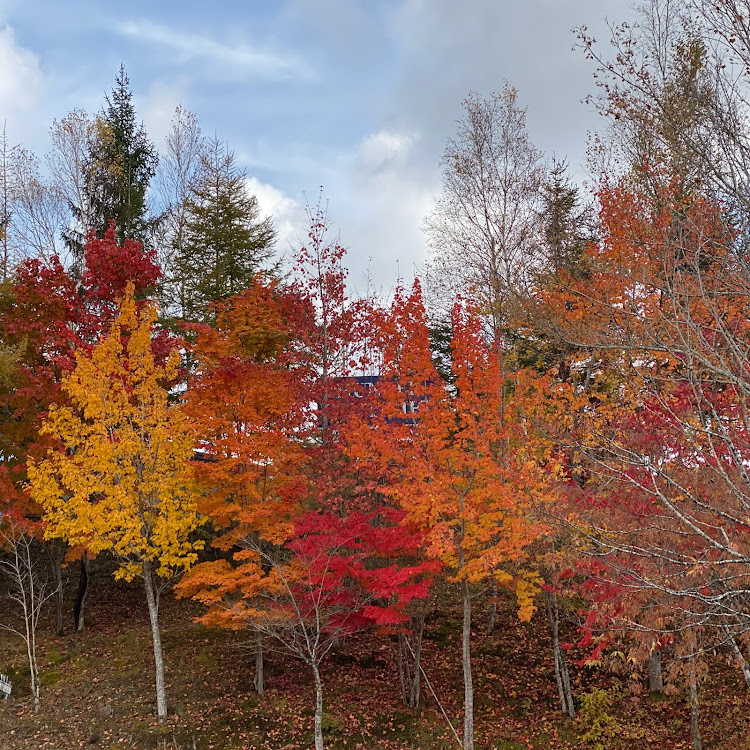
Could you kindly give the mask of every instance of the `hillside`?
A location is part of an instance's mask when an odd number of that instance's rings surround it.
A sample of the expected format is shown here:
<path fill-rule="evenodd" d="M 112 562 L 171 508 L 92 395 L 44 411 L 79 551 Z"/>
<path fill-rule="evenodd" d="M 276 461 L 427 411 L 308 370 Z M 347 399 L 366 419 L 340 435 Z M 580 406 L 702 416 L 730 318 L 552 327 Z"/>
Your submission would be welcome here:
<path fill-rule="evenodd" d="M 191 622 L 199 610 L 194 603 L 163 599 L 164 641 L 172 716 L 160 727 L 154 714 L 150 638 L 146 608 L 139 588 L 111 580 L 103 570 L 96 571 L 88 600 L 86 633 L 57 637 L 45 628 L 40 637 L 40 660 L 43 676 L 42 710 L 36 717 L 31 710 L 21 641 L 0 633 L 0 671 L 13 676 L 14 699 L 0 703 L 1 750 L 101 747 L 110 750 L 176 748 L 203 750 L 310 748 L 312 741 L 314 691 L 305 669 L 285 655 L 273 653 L 267 659 L 267 693 L 262 700 L 252 690 L 253 659 L 243 634 L 209 629 Z M 581 741 L 585 718 L 570 721 L 559 715 L 551 654 L 551 643 L 541 611 L 526 625 L 517 622 L 511 601 L 500 601 L 496 634 L 488 638 L 481 633 L 486 613 L 484 597 L 478 597 L 474 649 L 477 732 L 477 746 L 484 749 L 575 748 L 591 746 Z M 428 689 L 422 709 L 409 711 L 401 703 L 393 638 L 370 633 L 346 640 L 324 663 L 323 680 L 328 695 L 324 723 L 327 748 L 438 749 L 458 746 Z M 629 679 L 602 670 L 573 666 L 576 697 L 595 688 L 616 688 L 612 716 L 619 726 L 614 739 L 604 740 L 606 748 L 690 748 L 689 709 L 682 689 L 673 696 L 633 695 Z M 726 655 L 718 654 L 702 692 L 701 726 L 707 748 L 738 749 L 748 747 L 750 695 Z M 445 591 L 441 607 L 427 622 L 423 665 L 431 684 L 460 733 L 461 708 L 460 624 Z"/>

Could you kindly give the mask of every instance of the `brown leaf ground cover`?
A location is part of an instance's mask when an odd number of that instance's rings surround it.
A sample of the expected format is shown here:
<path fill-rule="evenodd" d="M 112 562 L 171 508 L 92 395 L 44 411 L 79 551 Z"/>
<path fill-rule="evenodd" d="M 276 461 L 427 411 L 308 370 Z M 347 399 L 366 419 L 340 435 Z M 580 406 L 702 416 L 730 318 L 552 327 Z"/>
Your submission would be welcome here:
<path fill-rule="evenodd" d="M 156 723 L 148 617 L 140 589 L 97 575 L 87 598 L 87 632 L 57 637 L 47 630 L 41 633 L 40 662 L 43 686 L 41 714 L 33 715 L 21 641 L 0 634 L 0 671 L 13 676 L 14 699 L 0 703 L 0 746 L 1 750 L 86 748 L 231 750 L 235 749 L 290 750 L 312 746 L 314 693 L 304 666 L 279 653 L 267 654 L 267 694 L 260 700 L 252 688 L 254 656 L 246 647 L 247 637 L 192 624 L 199 610 L 194 604 L 166 596 L 163 603 L 164 641 L 172 716 L 162 727 Z M 477 746 L 484 749 L 575 748 L 591 747 L 580 739 L 590 724 L 584 715 L 572 721 L 559 714 L 550 640 L 543 614 L 539 611 L 528 625 L 517 622 L 512 601 L 500 601 L 497 627 L 493 637 L 484 637 L 484 599 L 478 596 L 474 654 Z M 346 641 L 325 661 L 323 676 L 327 699 L 324 723 L 327 746 L 332 749 L 433 750 L 459 747 L 433 697 L 427 693 L 422 709 L 406 710 L 401 703 L 393 638 L 369 633 Z M 614 736 L 603 740 L 606 749 L 690 748 L 689 708 L 681 685 L 673 696 L 650 696 L 628 670 L 572 666 L 575 696 L 598 688 L 611 690 Z M 702 689 L 702 729 L 706 747 L 742 750 L 750 747 L 750 693 L 725 654 L 713 655 L 710 674 Z M 460 733 L 462 690 L 458 614 L 447 591 L 425 629 L 424 667 L 436 694 Z M 571 652 L 573 660 L 584 654 Z"/>

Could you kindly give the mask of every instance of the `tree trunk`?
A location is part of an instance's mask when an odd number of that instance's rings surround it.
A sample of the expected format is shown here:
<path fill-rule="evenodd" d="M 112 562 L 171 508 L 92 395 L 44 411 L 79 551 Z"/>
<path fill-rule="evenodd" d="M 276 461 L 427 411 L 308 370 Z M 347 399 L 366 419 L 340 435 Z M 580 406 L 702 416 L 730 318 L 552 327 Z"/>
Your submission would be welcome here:
<path fill-rule="evenodd" d="M 34 714 L 38 713 L 40 709 L 40 702 L 41 684 L 36 653 L 36 624 L 35 620 L 36 616 L 34 609 L 36 603 L 35 599 L 34 584 L 32 580 L 30 592 L 31 607 L 25 609 L 25 625 L 27 654 L 30 672 L 30 683 L 31 691 L 34 701 Z M 24 602 L 27 597 L 24 594 Z"/>
<path fill-rule="evenodd" d="M 74 614 L 75 632 L 84 632 L 84 605 L 88 587 L 89 569 L 88 558 L 85 551 L 81 554 L 80 565 L 80 569 L 79 584 L 74 605 Z"/>
<path fill-rule="evenodd" d="M 398 633 L 397 640 L 398 661 L 397 662 L 399 678 L 403 704 L 408 707 L 408 693 L 407 684 L 408 676 L 406 672 L 409 668 L 409 663 L 407 654 L 406 638 L 403 633 Z"/>
<path fill-rule="evenodd" d="M 697 677 L 695 667 L 694 658 L 692 655 L 689 659 L 689 686 L 691 713 L 691 731 L 693 746 L 693 750 L 703 750 L 703 743 L 699 728 L 699 711 L 698 692 Z"/>
<path fill-rule="evenodd" d="M 655 643 L 649 654 L 648 666 L 649 684 L 649 689 L 651 692 L 662 693 L 664 686 L 663 681 L 661 652 Z"/>
<path fill-rule="evenodd" d="M 38 714 L 40 710 L 40 706 L 41 700 L 40 696 L 41 690 L 41 683 L 39 674 L 37 669 L 32 674 L 31 682 L 33 691 L 34 701 L 34 713 Z"/>
<path fill-rule="evenodd" d="M 545 597 L 553 644 L 554 666 L 560 704 L 562 712 L 571 718 L 575 718 L 575 709 L 565 653 L 560 644 L 559 635 L 559 610 L 556 593 L 545 590 Z"/>
<path fill-rule="evenodd" d="M 41 695 L 41 682 L 35 653 L 29 654 L 30 668 L 30 684 L 34 702 L 34 713 L 38 714 L 40 709 Z"/>
<path fill-rule="evenodd" d="M 316 703 L 315 716 L 314 739 L 315 750 L 324 750 L 322 727 L 323 705 L 323 688 L 317 663 L 313 659 L 312 668 L 314 676 L 316 689 Z"/>
<path fill-rule="evenodd" d="M 410 643 L 408 633 L 398 633 L 398 668 L 403 702 L 406 707 L 417 708 L 421 701 L 421 651 L 425 621 L 425 614 L 420 614 L 412 619 L 412 628 L 414 635 L 414 646 Z"/>
<path fill-rule="evenodd" d="M 469 582 L 464 579 L 461 584 L 463 607 L 462 655 L 464 679 L 464 735 L 463 750 L 474 750 L 473 688 L 471 662 L 471 603 Z"/>
<path fill-rule="evenodd" d="M 264 662 L 263 639 L 262 633 L 258 630 L 255 631 L 255 639 L 256 649 L 255 651 L 256 657 L 254 683 L 254 688 L 259 697 L 263 697 L 265 685 L 264 676 Z"/>
<path fill-rule="evenodd" d="M 491 596 L 487 628 L 486 635 L 489 637 L 493 635 L 495 627 L 497 610 L 497 603 L 496 599 L 497 595 L 497 584 L 493 582 L 490 592 L 490 598 Z"/>
<path fill-rule="evenodd" d="M 151 626 L 154 657 L 157 703 L 157 716 L 160 723 L 167 719 L 167 702 L 165 682 L 165 674 L 158 615 L 159 604 L 158 596 L 154 586 L 153 573 L 150 562 L 146 561 L 143 565 L 143 577 L 145 586 Z"/>
<path fill-rule="evenodd" d="M 422 645 L 425 621 L 425 616 L 422 614 L 417 617 L 415 632 L 414 659 L 414 675 L 411 683 L 410 698 L 410 707 L 414 708 L 418 708 L 421 701 L 421 649 Z"/>
<path fill-rule="evenodd" d="M 724 631 L 738 664 L 742 671 L 747 687 L 750 687 L 750 668 L 739 646 L 726 625 Z"/>

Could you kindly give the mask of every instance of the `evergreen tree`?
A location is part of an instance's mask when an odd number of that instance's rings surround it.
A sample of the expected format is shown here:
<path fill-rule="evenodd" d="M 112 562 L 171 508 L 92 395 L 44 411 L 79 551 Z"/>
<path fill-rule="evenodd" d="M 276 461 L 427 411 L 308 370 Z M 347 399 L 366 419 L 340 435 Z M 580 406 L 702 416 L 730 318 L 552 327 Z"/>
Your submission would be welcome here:
<path fill-rule="evenodd" d="M 103 237 L 110 222 L 114 221 L 120 243 L 126 238 L 139 240 L 147 246 L 153 222 L 147 215 L 146 197 L 150 180 L 154 175 L 159 158 L 142 125 L 137 125 L 129 79 L 122 65 L 111 94 L 106 96 L 105 108 L 95 120 L 85 168 L 84 183 L 89 211 L 89 217 L 75 217 L 89 225 L 85 229 L 93 229 L 99 238 Z M 68 243 L 76 258 L 81 256 L 83 238 L 77 232 L 68 236 Z"/>
<path fill-rule="evenodd" d="M 573 276 L 585 275 L 583 264 L 583 252 L 587 243 L 593 239 L 589 217 L 585 208 L 581 208 L 578 187 L 573 184 L 567 174 L 567 162 L 554 160 L 548 178 L 543 188 L 543 204 L 541 214 L 547 266 L 555 275 L 564 270 Z"/>
<path fill-rule="evenodd" d="M 186 203 L 185 224 L 182 246 L 176 260 L 177 274 L 177 295 L 183 319 L 194 321 L 208 321 L 212 318 L 211 308 L 213 303 L 237 294 L 247 287 L 271 256 L 275 234 L 270 218 L 262 219 L 258 200 L 248 192 L 245 172 L 237 167 L 233 153 L 217 140 L 213 140 L 202 154 L 199 174 Z"/>

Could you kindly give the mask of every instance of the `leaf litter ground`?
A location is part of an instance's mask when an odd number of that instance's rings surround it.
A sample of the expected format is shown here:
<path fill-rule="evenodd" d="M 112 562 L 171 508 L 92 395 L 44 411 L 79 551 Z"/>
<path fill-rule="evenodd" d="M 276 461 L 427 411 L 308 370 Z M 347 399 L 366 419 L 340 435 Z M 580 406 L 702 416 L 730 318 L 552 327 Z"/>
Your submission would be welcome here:
<path fill-rule="evenodd" d="M 115 750 L 172 748 L 290 750 L 312 746 L 314 691 L 305 666 L 278 652 L 267 653 L 267 693 L 261 700 L 252 689 L 254 661 L 246 635 L 204 628 L 191 620 L 201 612 L 195 604 L 165 596 L 161 610 L 171 717 L 160 727 L 155 718 L 152 658 L 148 618 L 141 590 L 96 574 L 87 598 L 87 632 L 56 637 L 49 629 L 41 633 L 39 658 L 43 683 L 41 713 L 33 715 L 21 640 L 0 632 L 0 671 L 13 677 L 14 698 L 0 703 L 0 748 L 4 750 L 100 747 Z M 517 622 L 512 601 L 500 601 L 495 635 L 483 636 L 486 614 L 483 597 L 477 597 L 473 639 L 477 746 L 480 750 L 524 750 L 528 748 L 581 748 L 582 719 L 572 721 L 559 714 L 550 640 L 543 614 L 539 611 L 528 625 Z M 394 638 L 371 633 L 348 639 L 325 661 L 322 675 L 327 699 L 323 721 L 328 749 L 437 750 L 459 747 L 427 686 L 424 705 L 418 710 L 407 709 L 401 704 Z M 612 715 L 619 726 L 615 737 L 605 741 L 607 749 L 690 748 L 689 710 L 683 689 L 671 696 L 650 697 L 646 691 L 634 695 L 633 680 L 601 669 L 572 666 L 575 695 L 597 688 L 615 689 Z M 750 732 L 750 692 L 724 654 L 717 654 L 702 693 L 702 730 L 706 748 L 747 749 Z M 462 676 L 460 658 L 460 623 L 457 605 L 446 591 L 437 610 L 428 620 L 424 643 L 423 665 L 436 695 L 461 735 Z M 572 661 L 584 655 L 572 650 Z"/>

